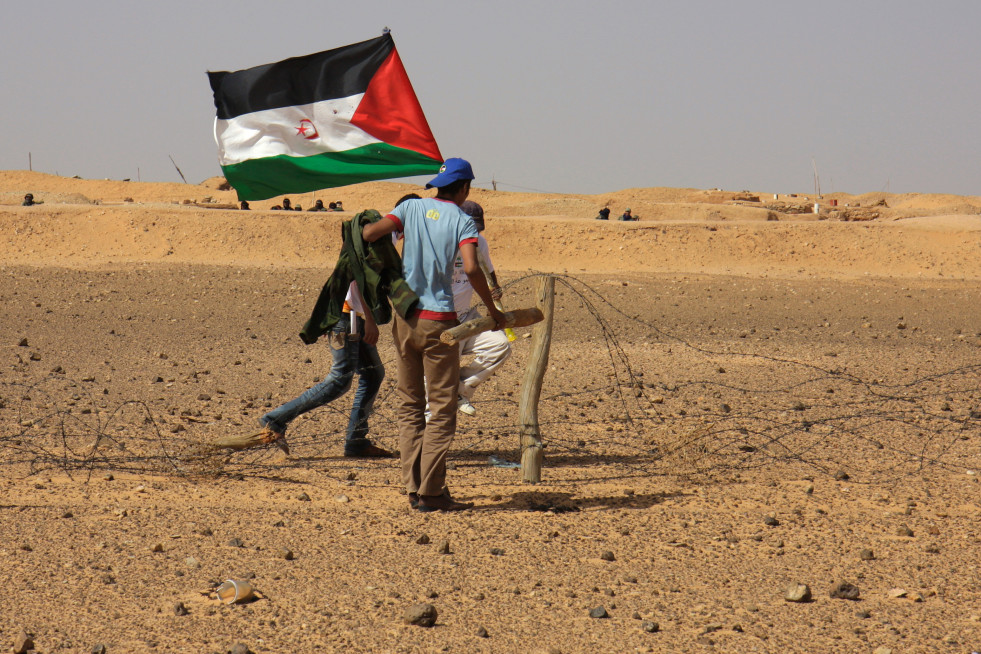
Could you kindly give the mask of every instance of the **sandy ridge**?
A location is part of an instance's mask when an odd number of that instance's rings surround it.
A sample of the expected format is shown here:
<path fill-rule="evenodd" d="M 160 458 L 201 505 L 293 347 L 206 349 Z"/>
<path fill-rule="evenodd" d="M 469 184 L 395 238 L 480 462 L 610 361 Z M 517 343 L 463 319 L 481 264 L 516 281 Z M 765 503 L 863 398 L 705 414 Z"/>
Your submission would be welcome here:
<path fill-rule="evenodd" d="M 503 270 L 522 271 L 531 269 L 558 272 L 670 272 L 743 274 L 950 278 L 981 278 L 981 257 L 965 255 L 981 251 L 981 219 L 975 216 L 945 216 L 885 223 L 849 223 L 805 221 L 758 222 L 692 221 L 612 223 L 556 217 L 490 218 L 487 234 L 495 244 L 495 264 Z M 190 207 L 48 205 L 0 209 L 0 236 L 6 264 L 85 268 L 128 263 L 215 263 L 227 265 L 270 267 L 332 267 L 339 252 L 339 225 L 351 215 L 213 210 Z"/>
<path fill-rule="evenodd" d="M 883 200 L 887 206 L 872 206 L 879 219 L 849 223 L 825 215 L 782 213 L 771 208 L 803 203 L 806 196 L 780 199 L 776 205 L 747 201 L 748 193 L 653 188 L 629 189 L 600 196 L 494 192 L 476 188 L 472 196 L 485 207 L 497 267 L 508 271 L 601 272 L 655 272 L 794 276 L 933 278 L 976 279 L 981 277 L 981 198 L 935 195 L 839 194 L 839 206 L 859 204 L 866 209 Z M 306 196 L 343 199 L 348 213 L 275 212 L 261 209 L 278 200 L 253 203 L 256 210 L 248 213 L 230 209 L 235 205 L 235 192 L 217 190 L 224 180 L 215 177 L 199 185 L 83 180 L 23 171 L 4 171 L 0 173 L 0 236 L 6 264 L 84 268 L 135 263 L 199 263 L 267 267 L 331 267 L 338 256 L 340 223 L 362 208 L 389 208 L 402 194 L 422 190 L 409 184 L 375 182 L 294 197 L 294 201 L 312 205 Z M 617 211 L 628 203 L 642 219 L 637 223 L 593 221 L 597 208 L 607 203 Z M 18 206 L 26 188 L 45 204 L 32 207 Z"/>

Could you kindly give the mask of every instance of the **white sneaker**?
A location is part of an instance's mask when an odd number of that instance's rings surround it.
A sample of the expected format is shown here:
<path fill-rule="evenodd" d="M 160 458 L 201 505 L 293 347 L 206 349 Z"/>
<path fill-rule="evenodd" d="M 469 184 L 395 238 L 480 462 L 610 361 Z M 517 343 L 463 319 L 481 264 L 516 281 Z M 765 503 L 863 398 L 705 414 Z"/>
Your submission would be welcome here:
<path fill-rule="evenodd" d="M 458 411 L 467 415 L 472 416 L 476 415 L 477 411 L 473 405 L 466 399 L 461 396 L 458 396 Z"/>

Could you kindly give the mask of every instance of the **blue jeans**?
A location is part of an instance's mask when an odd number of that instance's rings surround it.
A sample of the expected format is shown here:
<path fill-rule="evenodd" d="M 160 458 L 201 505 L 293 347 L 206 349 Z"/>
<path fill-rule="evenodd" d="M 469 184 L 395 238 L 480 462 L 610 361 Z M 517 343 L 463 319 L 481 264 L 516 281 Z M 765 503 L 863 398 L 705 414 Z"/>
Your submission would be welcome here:
<path fill-rule="evenodd" d="M 345 394 L 350 389 L 355 371 L 360 375 L 346 432 L 345 453 L 357 453 L 371 443 L 368 439 L 368 417 L 373 409 L 373 404 L 384 378 L 384 369 L 376 347 L 363 342 L 363 321 L 359 321 L 358 334 L 350 334 L 350 317 L 345 313 L 332 330 L 328 338 L 333 360 L 328 376 L 321 382 L 306 391 L 298 397 L 267 413 L 260 420 L 260 424 L 279 433 L 284 433 L 290 422 L 300 415 L 331 402 Z"/>

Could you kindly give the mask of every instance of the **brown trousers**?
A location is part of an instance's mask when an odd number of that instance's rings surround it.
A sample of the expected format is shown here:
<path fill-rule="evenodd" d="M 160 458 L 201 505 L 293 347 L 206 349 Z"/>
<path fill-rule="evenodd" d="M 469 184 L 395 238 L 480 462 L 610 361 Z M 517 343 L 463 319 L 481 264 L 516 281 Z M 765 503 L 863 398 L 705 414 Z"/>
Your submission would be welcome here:
<path fill-rule="evenodd" d="M 446 456 L 456 430 L 457 410 L 457 390 L 459 379 L 459 347 L 440 342 L 440 336 L 443 331 L 457 325 L 458 321 L 432 321 L 413 316 L 406 321 L 396 314 L 393 324 L 394 342 L 399 355 L 397 366 L 397 380 L 400 402 L 397 415 L 403 480 L 407 491 L 431 496 L 440 495 L 445 488 Z M 427 379 L 430 420 L 426 423 Z"/>

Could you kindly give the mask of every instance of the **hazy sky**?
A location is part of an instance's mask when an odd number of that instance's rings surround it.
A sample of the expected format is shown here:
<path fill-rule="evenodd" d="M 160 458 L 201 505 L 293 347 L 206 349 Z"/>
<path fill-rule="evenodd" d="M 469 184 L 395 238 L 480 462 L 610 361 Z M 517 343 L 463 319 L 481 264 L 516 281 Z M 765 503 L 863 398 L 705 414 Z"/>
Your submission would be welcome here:
<path fill-rule="evenodd" d="M 140 178 L 146 181 L 181 181 L 167 156 L 171 154 L 192 184 L 220 173 L 213 135 L 214 105 L 205 71 L 241 69 L 373 38 L 388 26 L 444 156 L 470 158 L 481 186 L 496 178 L 500 188 L 595 194 L 633 187 L 666 186 L 785 192 L 811 192 L 815 159 L 823 191 L 876 191 L 981 194 L 977 165 L 981 140 L 981 1 L 663 1 L 534 0 L 481 2 L 168 0 L 161 2 L 3 0 L 0 13 L 0 169 L 26 169 L 32 152 L 34 170 L 93 178 Z"/>

